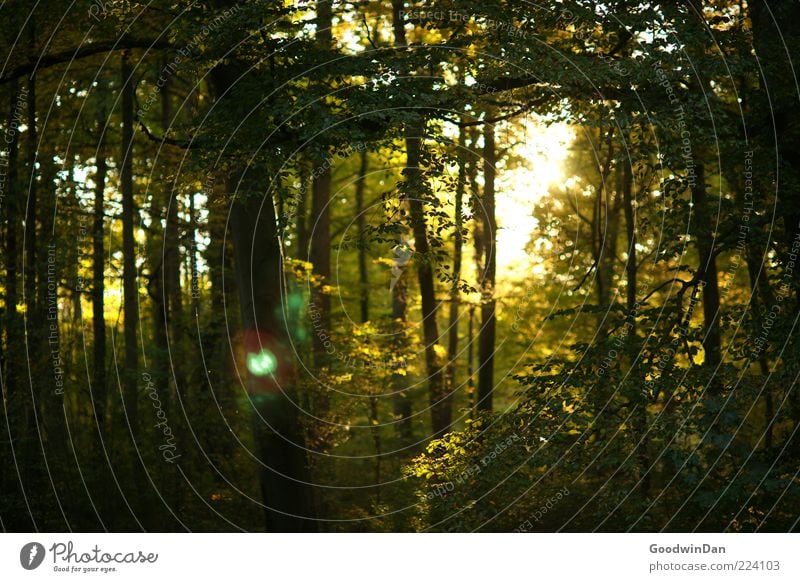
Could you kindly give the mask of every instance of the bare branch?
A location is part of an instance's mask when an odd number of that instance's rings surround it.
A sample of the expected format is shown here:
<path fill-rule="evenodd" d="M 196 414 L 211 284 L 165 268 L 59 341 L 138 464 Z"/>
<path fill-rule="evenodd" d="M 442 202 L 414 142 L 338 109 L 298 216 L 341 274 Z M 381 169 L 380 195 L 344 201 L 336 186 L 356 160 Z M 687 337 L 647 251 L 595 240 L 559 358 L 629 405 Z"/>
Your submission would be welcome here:
<path fill-rule="evenodd" d="M 141 49 L 168 49 L 173 47 L 165 38 L 149 39 L 136 38 L 128 36 L 123 36 L 116 39 L 97 41 L 67 50 L 44 55 L 33 61 L 25 63 L 4 71 L 0 76 L 0 84 L 4 84 L 16 79 L 29 75 L 37 71 L 62 64 L 70 63 L 76 60 L 112 51 L 140 48 Z"/>

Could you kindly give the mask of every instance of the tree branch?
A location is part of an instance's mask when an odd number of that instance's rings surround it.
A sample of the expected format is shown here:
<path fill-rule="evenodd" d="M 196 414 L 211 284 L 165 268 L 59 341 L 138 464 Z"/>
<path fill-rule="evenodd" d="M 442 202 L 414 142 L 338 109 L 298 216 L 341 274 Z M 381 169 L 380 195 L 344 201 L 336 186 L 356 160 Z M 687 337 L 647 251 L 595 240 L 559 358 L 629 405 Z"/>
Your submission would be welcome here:
<path fill-rule="evenodd" d="M 135 115 L 135 119 L 144 134 L 151 140 L 158 143 L 176 146 L 182 149 L 187 150 L 196 147 L 196 144 L 191 144 L 187 142 L 178 140 L 164 136 L 163 137 L 159 137 L 153 134 L 146 126 L 137 113 Z"/>
<path fill-rule="evenodd" d="M 136 38 L 127 36 L 123 36 L 116 39 L 103 40 L 86 44 L 78 47 L 41 56 L 34 61 L 22 64 L 5 71 L 0 76 L 0 84 L 4 84 L 43 69 L 71 62 L 87 57 L 112 51 L 132 49 L 136 48 L 147 49 L 168 49 L 173 47 L 165 38 L 149 39 Z"/>

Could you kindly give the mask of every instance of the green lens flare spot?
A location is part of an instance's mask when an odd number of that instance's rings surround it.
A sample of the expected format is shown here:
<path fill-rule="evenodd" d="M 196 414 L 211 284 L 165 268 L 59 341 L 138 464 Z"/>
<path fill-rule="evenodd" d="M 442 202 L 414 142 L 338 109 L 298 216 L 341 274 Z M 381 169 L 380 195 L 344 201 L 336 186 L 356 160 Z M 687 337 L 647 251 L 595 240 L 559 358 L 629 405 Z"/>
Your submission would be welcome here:
<path fill-rule="evenodd" d="M 268 376 L 274 373 L 277 369 L 277 359 L 273 353 L 263 348 L 259 353 L 248 353 L 246 363 L 248 369 L 254 376 Z"/>
<path fill-rule="evenodd" d="M 298 310 L 303 306 L 304 301 L 302 295 L 298 293 L 291 293 L 288 298 L 288 304 L 291 309 Z"/>

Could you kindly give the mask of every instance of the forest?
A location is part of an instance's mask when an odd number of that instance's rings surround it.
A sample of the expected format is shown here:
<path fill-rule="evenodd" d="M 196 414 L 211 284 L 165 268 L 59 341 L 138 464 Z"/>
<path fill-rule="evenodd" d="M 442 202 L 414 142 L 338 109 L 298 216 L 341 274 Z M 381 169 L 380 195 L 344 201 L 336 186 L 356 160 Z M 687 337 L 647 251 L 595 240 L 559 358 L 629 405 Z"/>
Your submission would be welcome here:
<path fill-rule="evenodd" d="M 790 532 L 800 524 L 800 114 L 800 87 L 793 59 L 800 57 L 800 4 L 795 0 L 428 0 L 11 0 L 0 2 L 0 292 L 0 531 L 14 532 Z"/>

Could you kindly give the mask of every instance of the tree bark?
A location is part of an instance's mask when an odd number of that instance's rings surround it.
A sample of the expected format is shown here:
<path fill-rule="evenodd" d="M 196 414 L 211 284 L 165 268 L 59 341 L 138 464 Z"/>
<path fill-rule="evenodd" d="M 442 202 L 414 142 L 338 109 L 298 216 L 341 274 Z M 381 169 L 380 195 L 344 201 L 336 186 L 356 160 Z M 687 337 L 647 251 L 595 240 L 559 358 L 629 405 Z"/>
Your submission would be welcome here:
<path fill-rule="evenodd" d="M 195 319 L 199 318 L 199 283 L 198 279 L 199 275 L 198 268 L 196 240 L 197 221 L 194 192 L 188 195 L 189 200 L 188 219 L 189 217 L 188 244 L 188 248 L 190 269 L 191 317 Z"/>
<path fill-rule="evenodd" d="M 325 334 L 330 335 L 330 295 L 322 290 L 322 286 L 330 284 L 330 247 L 331 243 L 330 226 L 331 169 L 324 156 L 314 160 L 316 166 L 312 171 L 312 203 L 311 260 L 315 273 L 319 278 L 319 284 L 312 288 L 312 301 L 319 315 L 318 329 L 323 330 Z M 316 39 L 321 48 L 331 49 L 333 44 L 332 29 L 332 8 L 330 0 L 317 0 L 316 5 Z M 323 339 L 324 335 L 319 333 L 312 333 L 312 348 L 316 368 L 320 369 L 328 365 L 330 359 L 325 347 Z M 324 413 L 327 408 L 327 387 L 322 385 L 323 393 L 319 403 L 321 407 L 320 413 Z"/>
<path fill-rule="evenodd" d="M 697 224 L 695 228 L 699 260 L 699 267 L 698 276 L 702 284 L 703 306 L 705 334 L 702 344 L 705 356 L 704 363 L 714 374 L 721 360 L 721 338 L 719 326 L 720 301 L 718 283 L 718 275 L 714 250 L 714 237 L 712 231 L 715 227 L 711 222 L 708 214 L 704 165 L 700 162 L 695 162 L 696 182 L 691 188 L 691 196 L 696 215 Z M 708 387 L 710 395 L 718 394 L 721 390 L 718 381 L 712 380 Z"/>
<path fill-rule="evenodd" d="M 638 314 L 636 295 L 637 291 L 637 254 L 636 213 L 634 207 L 633 184 L 633 174 L 630 160 L 622 160 L 623 170 L 622 185 L 622 194 L 626 228 L 627 250 L 627 258 L 625 266 L 626 274 L 626 303 L 628 324 L 626 342 L 632 342 L 636 341 L 636 318 Z M 629 358 L 631 380 L 634 386 L 634 405 L 640 406 L 641 410 L 634 416 L 634 426 L 638 450 L 637 459 L 639 467 L 639 475 L 642 495 L 646 497 L 650 494 L 651 484 L 648 428 L 649 424 L 647 407 L 650 401 L 648 394 L 641 388 L 644 384 L 643 379 L 635 368 L 636 355 Z"/>
<path fill-rule="evenodd" d="M 411 420 L 412 414 L 412 407 L 407 388 L 406 362 L 403 360 L 399 370 L 393 370 L 391 378 L 391 385 L 394 396 L 393 401 L 395 420 L 395 430 L 398 437 L 405 442 L 411 442 L 413 434 L 413 428 Z M 407 319 L 407 301 L 406 297 L 407 289 L 405 277 L 405 272 L 401 272 L 392 289 L 392 343 L 395 354 L 404 354 L 408 344 Z"/>
<path fill-rule="evenodd" d="M 38 201 L 36 176 L 37 140 L 36 115 L 36 80 L 34 72 L 28 79 L 27 122 L 27 153 L 29 173 L 28 182 L 28 192 L 25 218 L 24 241 L 24 257 L 23 268 L 25 273 L 24 282 L 24 291 L 26 307 L 26 318 L 30 320 L 31 336 L 34 351 L 38 348 L 36 339 L 39 334 L 38 321 L 36 273 L 37 269 L 37 242 L 36 238 L 37 230 L 37 205 Z M 35 46 L 35 33 L 32 20 L 28 28 L 31 34 L 30 45 Z"/>
<path fill-rule="evenodd" d="M 405 128 L 406 166 L 403 171 L 407 189 L 404 202 L 408 204 L 416 254 L 418 258 L 417 265 L 417 273 L 421 296 L 426 367 L 428 376 L 432 429 L 434 438 L 440 438 L 450 427 L 452 414 L 445 392 L 443 365 L 437 351 L 439 336 L 437 317 L 438 306 L 435 295 L 432 260 L 428 239 L 423 200 L 423 177 L 421 169 L 422 145 L 425 129 L 425 120 L 421 116 L 415 121 L 407 124 Z M 395 35 L 395 45 L 399 47 L 407 47 L 402 11 L 405 4 L 400 0 L 393 0 L 393 27 Z"/>
<path fill-rule="evenodd" d="M 18 288 L 19 255 L 18 238 L 20 224 L 19 211 L 20 196 L 18 175 L 19 135 L 18 126 L 22 123 L 20 108 L 24 98 L 16 80 L 11 94 L 7 129 L 11 130 L 11 140 L 8 144 L 8 176 L 6 181 L 7 193 L 5 200 L 7 214 L 5 262 L 6 266 L 6 280 L 5 284 L 6 306 L 5 322 L 6 326 L 6 339 L 8 347 L 24 345 L 24 335 L 18 308 L 19 301 Z M 6 363 L 5 374 L 6 388 L 11 405 L 19 404 L 17 397 L 22 388 L 22 372 L 20 359 L 11 356 Z M 14 411 L 12 418 L 20 418 L 26 413 L 21 409 Z"/>
<path fill-rule="evenodd" d="M 459 338 L 460 285 L 462 266 L 463 242 L 463 199 L 466 183 L 466 130 L 462 126 L 459 131 L 457 160 L 458 158 L 458 174 L 456 186 L 454 205 L 454 215 L 455 231 L 453 265 L 453 280 L 450 292 L 448 339 L 447 387 L 448 397 L 451 401 L 456 387 L 456 373 Z"/>
<path fill-rule="evenodd" d="M 362 151 L 360 155 L 360 164 L 355 193 L 356 203 L 356 222 L 358 242 L 359 291 L 360 315 L 362 324 L 369 321 L 369 279 L 368 274 L 366 248 L 364 239 L 366 230 L 366 224 L 364 202 L 364 193 L 366 185 L 366 177 L 368 166 L 368 155 L 366 151 Z"/>
<path fill-rule="evenodd" d="M 297 245 L 296 258 L 305 261 L 309 259 L 309 237 L 307 221 L 307 207 L 310 178 L 306 161 L 302 159 L 299 164 L 299 172 L 300 188 L 297 205 L 296 216 Z"/>
<path fill-rule="evenodd" d="M 295 400 L 296 372 L 282 299 L 284 293 L 283 260 L 272 194 L 263 190 L 268 182 L 265 168 L 253 163 L 234 170 L 225 178 L 231 204 L 231 229 L 237 290 L 241 315 L 245 361 L 249 363 L 245 372 L 245 380 L 251 404 L 251 423 L 260 469 L 260 482 L 265 511 L 265 528 L 271 532 L 315 531 L 313 489 L 309 482 L 304 437 Z M 222 99 L 236 103 L 237 93 L 227 91 L 240 76 L 243 64 L 234 60 L 218 64 L 210 73 L 211 88 L 220 106 L 227 105 Z"/>
<path fill-rule="evenodd" d="M 123 52 L 121 61 L 122 105 L 122 143 L 120 181 L 122 197 L 123 292 L 124 306 L 124 335 L 125 351 L 123 387 L 124 406 L 128 424 L 134 439 L 138 429 L 138 405 L 137 388 L 138 358 L 137 329 L 139 316 L 138 311 L 138 293 L 134 230 L 134 220 L 135 208 L 134 203 L 132 166 L 133 156 L 133 112 L 134 96 L 133 73 L 127 52 Z"/>
<path fill-rule="evenodd" d="M 614 158 L 614 144 L 613 140 L 614 128 L 612 127 L 608 132 L 605 139 L 607 152 L 605 160 L 600 168 L 600 173 L 592 216 L 592 241 L 595 269 L 595 281 L 599 306 L 607 308 L 610 304 L 611 290 L 613 275 L 613 264 L 616 259 L 616 244 L 619 216 L 619 207 L 617 203 L 612 203 L 609 185 L 611 164 Z M 602 152 L 602 130 L 598 130 L 598 152 Z M 598 326 L 602 327 L 606 318 L 603 313 L 598 313 Z"/>
<path fill-rule="evenodd" d="M 795 22 L 800 18 L 800 4 L 791 0 L 776 0 L 769 2 L 747 2 L 747 9 L 752 25 L 753 48 L 758 60 L 760 75 L 760 86 L 755 93 L 756 103 L 749 107 L 748 131 L 755 145 L 770 158 L 777 161 L 775 183 L 764 182 L 763 189 L 777 188 L 777 210 L 783 221 L 781 259 L 787 263 L 796 237 L 800 236 L 800 194 L 796 185 L 800 179 L 800 138 L 795 121 L 797 113 L 797 94 L 793 80 L 797 72 L 789 55 L 796 55 L 800 46 L 800 37 L 795 29 L 781 24 Z M 789 401 L 790 414 L 796 428 L 800 423 L 800 390 L 790 390 Z M 796 268 L 791 276 L 795 299 L 793 317 L 800 313 L 800 274 Z"/>
<path fill-rule="evenodd" d="M 330 200 L 331 178 L 330 170 L 326 169 L 320 175 L 313 177 L 312 188 L 312 226 L 310 234 L 311 258 L 315 275 L 320 279 L 312 288 L 312 302 L 319 317 L 315 325 L 317 329 L 312 334 L 312 348 L 315 366 L 320 369 L 328 365 L 330 359 L 324 344 L 325 335 L 330 336 L 330 294 L 324 291 L 321 287 L 330 284 Z M 325 402 L 319 402 L 324 408 L 318 412 L 324 412 Z M 326 386 L 322 386 L 322 390 L 327 390 Z"/>
<path fill-rule="evenodd" d="M 108 394 L 106 375 L 106 329 L 104 311 L 104 300 L 105 286 L 104 275 L 105 269 L 104 230 L 104 193 L 107 175 L 107 163 L 105 155 L 105 114 L 100 115 L 100 136 L 97 148 L 96 164 L 93 225 L 92 304 L 93 339 L 93 373 L 92 400 L 99 437 L 103 441 L 106 437 L 106 414 Z"/>
<path fill-rule="evenodd" d="M 234 175 L 228 185 L 229 191 L 235 194 L 231 219 L 231 231 L 233 240 L 237 283 L 243 327 L 246 360 L 265 356 L 274 362 L 274 369 L 268 375 L 260 375 L 249 365 L 247 373 L 247 388 L 253 408 L 252 421 L 255 442 L 261 464 L 261 488 L 266 510 L 266 530 L 273 532 L 314 531 L 312 493 L 307 469 L 304 440 L 294 399 L 294 386 L 296 375 L 281 298 L 284 291 L 282 269 L 282 260 L 273 201 L 270 193 L 259 192 L 257 188 L 265 182 L 263 174 L 251 168 Z"/>
<path fill-rule="evenodd" d="M 5 317 L 7 356 L 3 370 L 3 387 L 8 404 L 7 413 L 8 430 L 12 440 L 10 448 L 15 457 L 25 455 L 25 438 L 31 438 L 35 433 L 31 430 L 30 415 L 25 396 L 23 360 L 13 350 L 23 349 L 25 338 L 22 318 L 18 310 L 19 298 L 18 288 L 19 262 L 20 206 L 23 199 L 19 175 L 19 127 L 23 122 L 22 116 L 27 90 L 14 80 L 10 97 L 8 124 L 5 130 L 11 132 L 8 146 L 8 171 L 4 204 L 7 215 L 5 239 L 5 296 L 6 310 Z M 4 459 L 3 484 L 12 495 L 18 495 L 19 503 L 13 504 L 4 519 L 4 526 L 7 531 L 29 531 L 37 526 L 25 488 L 32 486 L 27 477 L 30 472 L 28 461 L 21 465 L 18 471 L 11 471 L 13 461 L 10 456 Z"/>
<path fill-rule="evenodd" d="M 481 327 L 479 331 L 478 346 L 478 393 L 477 406 L 478 410 L 491 411 L 493 406 L 495 336 L 496 332 L 496 303 L 495 296 L 496 274 L 496 240 L 497 226 L 495 212 L 495 182 L 497 161 L 494 124 L 486 123 L 484 127 L 484 145 L 483 164 L 484 186 L 481 209 L 484 262 L 484 270 L 481 282 Z M 487 118 L 493 117 L 493 108 L 487 108 L 486 113 Z"/>

